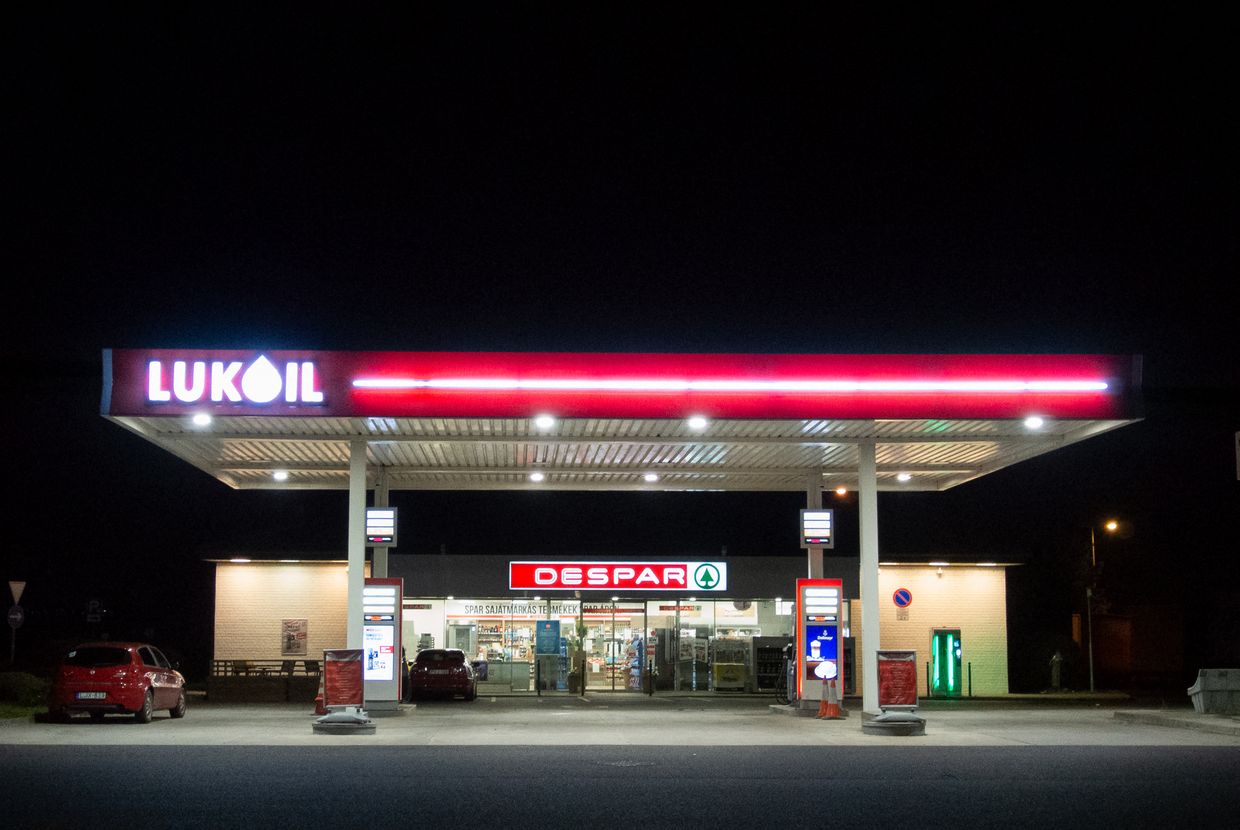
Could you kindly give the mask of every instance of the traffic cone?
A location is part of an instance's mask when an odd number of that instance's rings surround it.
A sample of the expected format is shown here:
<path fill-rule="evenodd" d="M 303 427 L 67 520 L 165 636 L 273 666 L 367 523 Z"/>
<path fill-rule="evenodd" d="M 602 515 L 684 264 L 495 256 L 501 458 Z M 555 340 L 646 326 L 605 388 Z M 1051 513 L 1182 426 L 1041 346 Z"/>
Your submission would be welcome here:
<path fill-rule="evenodd" d="M 315 715 L 326 715 L 328 712 L 325 705 L 325 694 L 323 673 L 320 673 L 320 679 L 318 691 L 315 700 Z"/>
<path fill-rule="evenodd" d="M 836 688 L 835 679 L 824 681 L 823 696 L 820 702 L 819 710 L 816 717 L 822 719 L 842 719 L 839 704 L 839 700 Z"/>

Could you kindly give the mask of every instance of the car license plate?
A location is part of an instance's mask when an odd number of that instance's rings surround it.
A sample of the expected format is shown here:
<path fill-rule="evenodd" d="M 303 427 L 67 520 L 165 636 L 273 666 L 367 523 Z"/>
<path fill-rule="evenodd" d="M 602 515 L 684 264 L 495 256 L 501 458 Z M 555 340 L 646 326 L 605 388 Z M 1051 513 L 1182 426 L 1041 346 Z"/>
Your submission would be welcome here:
<path fill-rule="evenodd" d="M 106 692 L 93 691 L 91 692 L 80 692 L 76 693 L 76 699 L 81 700 L 99 700 L 107 698 Z"/>
<path fill-rule="evenodd" d="M 449 670 L 445 669 L 432 669 L 427 673 L 434 675 L 445 675 L 449 674 Z"/>

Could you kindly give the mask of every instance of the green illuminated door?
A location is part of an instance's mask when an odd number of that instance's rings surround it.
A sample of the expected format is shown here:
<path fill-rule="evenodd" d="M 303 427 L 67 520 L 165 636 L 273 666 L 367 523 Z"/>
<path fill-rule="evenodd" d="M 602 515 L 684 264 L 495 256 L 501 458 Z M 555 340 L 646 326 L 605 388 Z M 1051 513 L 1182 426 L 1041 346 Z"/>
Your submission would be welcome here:
<path fill-rule="evenodd" d="M 962 688 L 961 656 L 962 650 L 959 630 L 934 630 L 932 635 L 931 652 L 931 660 L 930 695 L 936 697 L 960 697 Z"/>

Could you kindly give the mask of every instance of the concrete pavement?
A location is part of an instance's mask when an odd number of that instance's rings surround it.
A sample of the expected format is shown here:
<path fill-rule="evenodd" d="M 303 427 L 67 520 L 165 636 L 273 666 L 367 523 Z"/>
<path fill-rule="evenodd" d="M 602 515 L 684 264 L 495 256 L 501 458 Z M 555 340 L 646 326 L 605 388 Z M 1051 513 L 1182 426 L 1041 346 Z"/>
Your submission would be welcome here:
<path fill-rule="evenodd" d="M 476 702 L 430 701 L 401 707 L 399 712 L 375 718 L 376 734 L 344 736 L 313 734 L 313 704 L 223 704 L 193 698 L 187 718 L 174 721 L 161 712 L 150 725 L 133 724 L 128 718 L 110 717 L 98 725 L 84 718 L 65 724 L 26 719 L 0 721 L 0 746 L 60 745 L 345 746 L 551 746 L 555 745 L 766 746 L 1240 746 L 1240 718 L 1196 714 L 1189 706 L 1152 709 L 1133 708 L 1112 700 L 1062 702 L 1013 699 L 926 702 L 917 712 L 927 720 L 925 737 L 890 737 L 863 734 L 856 701 L 847 702 L 848 718 L 836 721 L 781 716 L 768 697 L 591 694 L 581 696 L 481 697 Z"/>

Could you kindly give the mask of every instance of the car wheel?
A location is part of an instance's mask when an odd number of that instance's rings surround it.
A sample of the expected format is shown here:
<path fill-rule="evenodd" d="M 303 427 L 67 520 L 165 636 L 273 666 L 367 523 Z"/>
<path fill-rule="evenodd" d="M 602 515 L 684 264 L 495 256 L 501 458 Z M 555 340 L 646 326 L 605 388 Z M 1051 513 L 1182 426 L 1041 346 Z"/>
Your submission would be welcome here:
<path fill-rule="evenodd" d="M 470 690 L 465 694 L 464 699 L 467 701 L 472 701 L 476 699 L 477 693 L 477 689 L 476 684 L 470 688 Z"/>
<path fill-rule="evenodd" d="M 154 710 L 153 695 L 152 691 L 148 690 L 145 696 L 141 707 L 133 716 L 136 723 L 150 723 L 152 719 Z"/>
<path fill-rule="evenodd" d="M 186 698 L 184 691 L 181 691 L 178 698 L 177 704 L 169 710 L 170 717 L 175 719 L 176 718 L 184 718 L 187 709 Z"/>

